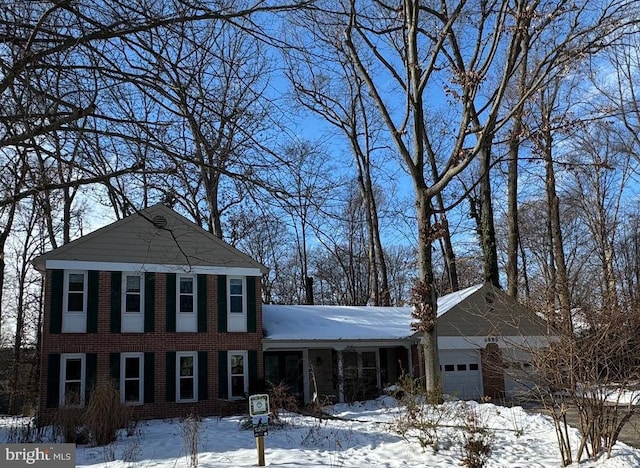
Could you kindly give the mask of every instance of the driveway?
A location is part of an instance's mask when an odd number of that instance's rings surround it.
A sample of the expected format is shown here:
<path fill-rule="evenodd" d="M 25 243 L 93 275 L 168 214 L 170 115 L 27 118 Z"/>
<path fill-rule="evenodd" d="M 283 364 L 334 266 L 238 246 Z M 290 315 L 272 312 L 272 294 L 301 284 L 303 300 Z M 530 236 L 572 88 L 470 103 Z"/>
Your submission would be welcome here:
<path fill-rule="evenodd" d="M 625 425 L 622 430 L 618 439 L 627 444 L 636 448 L 640 448 L 640 407 L 636 407 L 636 411 L 637 411 Z M 579 429 L 580 425 L 579 418 L 576 408 L 570 405 L 567 409 L 567 422 L 573 427 Z M 520 404 L 524 409 L 531 412 L 536 412 L 546 414 L 548 413 L 539 402 L 531 401 Z"/>

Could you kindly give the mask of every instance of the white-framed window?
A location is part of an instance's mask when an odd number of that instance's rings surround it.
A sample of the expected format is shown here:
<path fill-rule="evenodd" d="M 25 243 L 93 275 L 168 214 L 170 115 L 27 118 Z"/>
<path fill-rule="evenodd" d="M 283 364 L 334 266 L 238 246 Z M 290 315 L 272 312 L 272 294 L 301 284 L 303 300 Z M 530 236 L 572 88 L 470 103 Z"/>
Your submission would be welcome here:
<path fill-rule="evenodd" d="M 176 286 L 177 289 L 176 294 L 176 314 L 177 318 L 176 323 L 176 331 L 181 332 L 197 332 L 197 281 L 195 275 L 177 275 Z"/>
<path fill-rule="evenodd" d="M 68 270 L 64 272 L 64 287 L 62 325 L 62 332 L 69 333 L 82 333 L 86 332 L 87 315 L 87 291 L 88 275 L 87 271 L 82 271 Z"/>
<path fill-rule="evenodd" d="M 144 383 L 143 379 L 144 373 L 144 353 L 121 353 L 120 358 L 120 396 L 121 402 L 130 405 L 139 405 L 143 403 L 143 393 Z"/>
<path fill-rule="evenodd" d="M 85 384 L 86 386 L 85 354 L 76 353 L 78 354 L 61 354 L 60 379 L 60 396 L 59 405 L 62 407 L 84 407 Z"/>
<path fill-rule="evenodd" d="M 228 374 L 229 378 L 228 387 L 228 391 L 229 399 L 239 399 L 244 398 L 248 392 L 248 355 L 247 351 L 228 351 Z"/>
<path fill-rule="evenodd" d="M 176 352 L 176 402 L 194 402 L 198 400 L 198 386 L 197 371 L 198 367 L 197 358 L 197 352 Z"/>
<path fill-rule="evenodd" d="M 247 308 L 246 285 L 246 277 L 227 277 L 227 295 L 228 323 L 228 331 L 235 332 L 247 332 Z"/>
<path fill-rule="evenodd" d="M 380 388 L 379 358 L 378 354 L 378 350 L 371 350 L 369 351 L 361 351 L 359 358 L 359 373 L 365 385 Z"/>
<path fill-rule="evenodd" d="M 122 273 L 122 309 L 121 332 L 144 332 L 144 274 L 138 273 Z"/>

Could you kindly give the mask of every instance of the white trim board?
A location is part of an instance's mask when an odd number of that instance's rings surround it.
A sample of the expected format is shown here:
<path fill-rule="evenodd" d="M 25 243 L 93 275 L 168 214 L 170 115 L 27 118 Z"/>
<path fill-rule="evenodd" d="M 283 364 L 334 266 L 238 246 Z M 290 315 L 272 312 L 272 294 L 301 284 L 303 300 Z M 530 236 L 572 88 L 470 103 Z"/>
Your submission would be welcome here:
<path fill-rule="evenodd" d="M 315 349 L 333 349 L 337 351 L 342 351 L 351 348 L 358 350 L 365 348 L 375 348 L 398 347 L 398 346 L 407 348 L 418 343 L 418 341 L 412 340 L 347 340 L 343 341 L 339 340 L 306 340 L 294 341 L 288 340 L 284 341 L 264 339 L 263 337 L 262 344 L 263 351 L 278 350 L 292 350 Z"/>
<path fill-rule="evenodd" d="M 262 277 L 262 273 L 259 268 L 243 267 L 199 266 L 134 263 L 114 262 L 99 262 L 68 260 L 47 260 L 45 263 L 45 269 L 82 270 L 115 271 L 138 272 L 180 273 L 219 275 L 250 276 Z"/>
<path fill-rule="evenodd" d="M 499 348 L 515 348 L 520 347 L 524 349 L 531 348 L 535 348 L 548 347 L 551 342 L 559 340 L 557 337 L 549 336 L 458 336 L 446 336 L 442 337 L 438 337 L 438 350 L 466 349 L 483 349 L 490 343 L 496 343 Z"/>

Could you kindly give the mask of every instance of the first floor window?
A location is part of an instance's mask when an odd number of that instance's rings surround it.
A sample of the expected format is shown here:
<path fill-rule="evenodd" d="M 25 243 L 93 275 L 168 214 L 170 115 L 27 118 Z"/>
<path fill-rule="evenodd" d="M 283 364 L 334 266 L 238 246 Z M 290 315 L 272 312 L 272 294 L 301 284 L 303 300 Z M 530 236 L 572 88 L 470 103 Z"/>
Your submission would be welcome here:
<path fill-rule="evenodd" d="M 176 389 L 177 401 L 182 402 L 190 402 L 197 401 L 197 376 L 196 372 L 197 366 L 197 353 L 193 352 L 185 353 L 176 353 L 176 377 L 177 375 Z"/>
<path fill-rule="evenodd" d="M 143 353 L 121 353 L 121 368 L 120 389 L 121 401 L 127 404 L 134 405 L 143 404 L 143 383 L 144 367 Z"/>
<path fill-rule="evenodd" d="M 365 385 L 378 386 L 378 372 L 377 351 L 363 351 L 361 355 L 362 363 L 362 377 Z"/>
<path fill-rule="evenodd" d="M 229 395 L 231 399 L 244 398 L 248 391 L 247 356 L 247 351 L 229 351 L 228 355 L 229 385 Z"/>
<path fill-rule="evenodd" d="M 85 382 L 86 378 L 85 373 L 85 354 L 61 354 L 60 381 L 60 406 L 75 407 L 80 407 L 84 405 Z"/>

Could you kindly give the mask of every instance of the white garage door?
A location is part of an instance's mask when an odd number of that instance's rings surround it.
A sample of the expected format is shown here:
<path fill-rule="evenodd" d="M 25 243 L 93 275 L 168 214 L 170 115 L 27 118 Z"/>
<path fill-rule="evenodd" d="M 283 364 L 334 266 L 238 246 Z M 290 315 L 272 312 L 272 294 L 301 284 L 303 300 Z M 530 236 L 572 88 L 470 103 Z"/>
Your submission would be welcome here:
<path fill-rule="evenodd" d="M 451 395 L 461 399 L 473 399 L 482 397 L 482 383 L 480 363 L 480 354 L 478 350 L 442 350 L 439 352 L 441 373 L 443 381 L 443 390 L 445 394 Z"/>
<path fill-rule="evenodd" d="M 506 396 L 514 399 L 527 397 L 536 392 L 535 374 L 531 354 L 522 350 L 509 348 L 502 350 L 502 357 L 505 370 L 505 392 Z"/>

